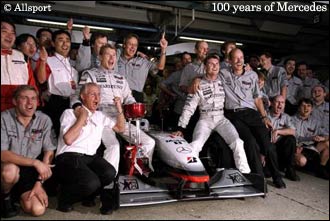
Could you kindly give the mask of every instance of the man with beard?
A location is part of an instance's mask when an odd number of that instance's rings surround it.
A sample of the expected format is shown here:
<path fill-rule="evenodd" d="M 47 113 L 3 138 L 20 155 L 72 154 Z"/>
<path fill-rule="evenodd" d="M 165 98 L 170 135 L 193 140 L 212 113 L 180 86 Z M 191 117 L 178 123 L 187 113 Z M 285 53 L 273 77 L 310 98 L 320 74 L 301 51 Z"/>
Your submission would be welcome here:
<path fill-rule="evenodd" d="M 293 181 L 299 181 L 300 179 L 296 173 L 294 167 L 294 157 L 296 150 L 295 128 L 291 119 L 289 115 L 283 113 L 285 104 L 285 100 L 282 95 L 278 95 L 273 98 L 271 103 L 271 107 L 268 117 L 271 121 L 273 126 L 271 132 L 271 142 L 275 144 L 276 146 L 278 157 L 279 167 L 285 171 L 285 177 Z"/>
<path fill-rule="evenodd" d="M 288 85 L 287 92 L 287 98 L 285 104 L 285 113 L 289 114 L 290 116 L 294 115 L 297 111 L 298 107 L 297 102 L 298 104 L 298 98 L 302 88 L 303 83 L 302 82 L 298 77 L 294 76 L 295 68 L 296 64 L 296 60 L 292 58 L 288 58 L 284 63 L 287 76 Z"/>
<path fill-rule="evenodd" d="M 44 112 L 52 119 L 55 131 L 58 137 L 60 126 L 60 122 L 59 120 L 64 110 L 70 107 L 70 98 L 75 92 L 78 81 L 78 72 L 71 66 L 70 61 L 69 54 L 71 43 L 71 36 L 67 31 L 63 30 L 59 30 L 54 32 L 52 36 L 53 44 L 55 51 L 54 56 L 49 57 L 45 48 L 43 47 L 40 52 L 40 55 L 36 70 L 37 70 L 37 77 L 40 84 L 47 82 L 48 86 L 48 92 L 50 95 L 49 99 L 44 108 Z"/>
<path fill-rule="evenodd" d="M 240 137 L 244 142 L 244 147 L 250 167 L 252 172 L 263 175 L 263 171 L 260 156 L 261 153 L 266 158 L 273 180 L 274 185 L 278 188 L 285 188 L 286 186 L 282 179 L 281 175 L 278 168 L 277 155 L 275 147 L 271 144 L 270 140 L 269 133 L 266 127 L 271 128 L 272 126 L 271 122 L 268 118 L 260 94 L 260 90 L 258 84 L 258 77 L 256 73 L 252 71 L 244 71 L 244 53 L 239 49 L 233 49 L 230 54 L 231 69 L 221 69 L 220 77 L 223 83 L 226 95 L 225 104 L 225 116 L 231 121 L 238 131 Z M 257 148 L 257 143 L 260 148 L 260 154 Z"/>

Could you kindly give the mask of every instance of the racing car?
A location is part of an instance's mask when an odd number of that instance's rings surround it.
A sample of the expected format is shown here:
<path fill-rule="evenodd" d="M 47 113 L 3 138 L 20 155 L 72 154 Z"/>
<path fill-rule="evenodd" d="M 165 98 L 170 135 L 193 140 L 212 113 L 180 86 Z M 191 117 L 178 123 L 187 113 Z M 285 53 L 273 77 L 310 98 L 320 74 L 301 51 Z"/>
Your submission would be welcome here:
<path fill-rule="evenodd" d="M 231 169 L 217 168 L 212 175 L 206 170 L 201 158 L 193 150 L 189 143 L 183 137 L 174 136 L 169 132 L 152 129 L 147 132 L 156 142 L 153 163 L 155 170 L 152 176 L 145 176 L 135 171 L 135 173 L 125 171 L 120 174 L 114 188 L 115 195 L 114 200 L 114 209 L 121 207 L 139 206 L 193 200 L 221 199 L 234 198 L 257 197 L 264 197 L 267 192 L 267 186 L 264 178 L 257 174 L 243 174 L 236 169 L 232 168 Z"/>

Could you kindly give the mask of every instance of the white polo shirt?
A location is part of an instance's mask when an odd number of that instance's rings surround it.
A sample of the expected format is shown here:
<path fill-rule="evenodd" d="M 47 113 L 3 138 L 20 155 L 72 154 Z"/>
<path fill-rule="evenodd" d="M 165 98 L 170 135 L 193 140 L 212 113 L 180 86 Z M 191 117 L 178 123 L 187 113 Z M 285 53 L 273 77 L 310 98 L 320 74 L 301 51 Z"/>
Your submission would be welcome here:
<path fill-rule="evenodd" d="M 87 123 L 82 129 L 79 136 L 70 146 L 66 145 L 64 141 L 63 136 L 71 127 L 75 123 L 77 119 L 74 114 L 73 109 L 68 109 L 63 112 L 60 121 L 61 122 L 60 135 L 58 141 L 58 146 L 57 150 L 56 155 L 57 156 L 66 152 L 72 152 L 84 154 L 91 156 L 95 154 L 97 150 L 101 143 L 102 134 L 105 127 L 114 128 L 115 122 L 105 115 L 100 111 L 97 111 L 93 113 L 88 110 L 88 118 Z M 84 105 L 83 107 L 87 109 Z"/>
<path fill-rule="evenodd" d="M 49 57 L 48 56 L 47 63 L 50 69 L 50 73 L 47 73 L 48 77 L 49 75 L 48 82 L 48 89 L 51 94 L 67 97 L 68 97 L 74 94 L 76 87 L 77 84 L 78 86 L 78 72 L 71 66 L 69 57 L 66 58 L 61 55 L 55 52 L 55 56 Z M 75 86 L 72 85 L 73 81 Z"/>

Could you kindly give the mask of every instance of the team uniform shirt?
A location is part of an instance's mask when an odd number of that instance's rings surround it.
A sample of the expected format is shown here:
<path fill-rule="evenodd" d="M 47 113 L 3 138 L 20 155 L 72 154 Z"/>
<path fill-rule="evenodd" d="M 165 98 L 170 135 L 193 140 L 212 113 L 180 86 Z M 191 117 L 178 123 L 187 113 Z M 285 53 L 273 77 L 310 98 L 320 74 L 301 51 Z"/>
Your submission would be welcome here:
<path fill-rule="evenodd" d="M 231 68 L 231 64 L 229 62 L 223 61 L 220 63 L 220 69 L 226 69 Z"/>
<path fill-rule="evenodd" d="M 264 89 L 263 87 L 261 90 L 260 88 L 260 92 L 264 107 L 265 111 L 268 112 L 269 112 L 270 105 L 269 102 L 269 98 Z"/>
<path fill-rule="evenodd" d="M 87 108 L 83 106 L 88 112 L 88 116 L 86 125 L 82 129 L 80 133 L 78 138 L 69 146 L 65 144 L 64 139 L 64 135 L 74 124 L 77 120 L 74 113 L 74 109 L 68 109 L 64 111 L 61 117 L 61 126 L 60 133 L 56 155 L 57 156 L 66 152 L 72 152 L 84 154 L 91 156 L 95 154 L 97 150 L 101 143 L 102 134 L 105 127 L 112 128 L 115 126 L 115 122 L 113 121 L 100 111 L 95 111 L 94 113 L 90 112 Z"/>
<path fill-rule="evenodd" d="M 52 94 L 64 97 L 68 97 L 72 96 L 75 92 L 78 82 L 78 72 L 71 66 L 69 57 L 66 58 L 56 52 L 55 55 L 51 57 L 48 57 L 46 67 L 46 76 L 48 80 L 48 90 L 50 94 Z M 37 69 L 40 65 L 40 62 L 38 61 Z"/>
<path fill-rule="evenodd" d="M 286 129 L 290 128 L 291 129 L 295 129 L 295 127 L 291 117 L 287 114 L 282 112 L 280 116 L 273 116 L 273 114 L 272 113 L 268 113 L 268 117 L 271 121 L 273 127 L 271 128 L 276 129 Z M 282 135 L 279 136 L 282 137 Z"/>
<path fill-rule="evenodd" d="M 225 94 L 222 81 L 220 80 L 219 76 L 214 80 L 208 80 L 205 75 L 200 83 L 200 89 L 194 94 L 188 94 L 184 108 L 179 120 L 178 126 L 185 128 L 187 125 L 197 106 L 199 105 L 200 117 L 194 129 L 193 136 L 193 140 L 190 144 L 192 147 L 193 151 L 199 153 L 210 135 L 212 131 L 216 131 L 225 141 L 233 152 L 233 155 L 236 167 L 243 173 L 249 173 L 250 170 L 245 153 L 243 142 L 240 138 L 235 128 L 228 119 L 224 117 L 224 113 L 223 108 L 224 106 Z"/>
<path fill-rule="evenodd" d="M 137 56 L 129 60 L 127 60 L 123 55 L 119 57 L 118 64 L 118 73 L 126 78 L 127 81 L 131 90 L 134 90 L 139 92 L 143 92 L 143 89 L 149 72 L 153 75 L 157 75 L 158 69 L 156 63 L 150 61 L 144 58 L 140 57 Z"/>
<path fill-rule="evenodd" d="M 327 93 L 329 93 L 329 79 L 327 79 L 324 83 L 324 85 L 326 88 Z"/>
<path fill-rule="evenodd" d="M 312 97 L 311 92 L 314 86 L 319 85 L 317 84 L 321 84 L 320 83 L 318 79 L 306 77 L 304 81 L 303 79 L 303 84 L 301 92 L 299 98 L 310 98 Z"/>
<path fill-rule="evenodd" d="M 267 95 L 271 98 L 281 94 L 281 88 L 286 87 L 288 85 L 286 77 L 286 72 L 284 68 L 272 65 L 270 69 L 268 71 L 267 77 L 265 81 L 265 90 Z"/>
<path fill-rule="evenodd" d="M 30 85 L 36 87 L 35 81 L 32 69 L 28 68 L 28 64 L 24 59 L 24 55 L 18 51 L 13 49 L 11 55 L 9 54 L 5 55 L 1 54 L 1 111 L 14 107 L 12 102 L 13 94 L 17 87 L 21 85 Z"/>
<path fill-rule="evenodd" d="M 128 84 L 125 78 L 117 73 L 113 70 L 107 70 L 102 67 L 95 68 L 83 72 L 77 89 L 75 95 L 71 100 L 71 105 L 74 105 L 76 103 L 80 103 L 79 98 L 80 88 L 86 83 L 92 82 L 96 83 L 100 86 L 101 90 L 101 99 L 99 107 L 99 110 L 104 111 L 112 117 L 116 117 L 118 113 L 117 109 L 113 101 L 114 97 L 120 97 L 122 102 L 125 104 L 130 104 L 136 102 L 132 94 Z"/>
<path fill-rule="evenodd" d="M 180 80 L 182 75 L 182 70 L 172 73 L 166 80 L 162 81 L 163 84 L 177 95 L 176 100 L 174 104 L 174 108 L 173 111 L 178 114 L 181 114 L 185 103 L 186 98 L 186 94 L 181 91 L 179 87 Z"/>
<path fill-rule="evenodd" d="M 195 78 L 204 76 L 205 72 L 205 66 L 203 62 L 197 62 L 195 59 L 195 61 L 186 65 L 182 71 L 182 73 L 180 81 L 179 86 L 190 86 L 194 79 Z"/>
<path fill-rule="evenodd" d="M 219 77 L 216 80 L 212 81 L 209 80 L 204 77 L 200 83 L 200 89 L 194 94 L 188 94 L 184 108 L 182 113 L 180 117 L 178 126 L 185 128 L 196 109 L 198 105 L 199 107 L 200 115 L 200 119 L 209 118 L 219 119 L 223 118 L 223 107 L 225 98 L 225 94 L 222 82 Z"/>
<path fill-rule="evenodd" d="M 52 151 L 56 149 L 57 141 L 55 137 L 55 134 L 52 128 L 52 123 L 50 118 L 46 115 L 39 111 L 34 114 L 29 125 L 25 128 L 17 119 L 15 108 L 11 108 L 1 113 L 1 151 L 7 150 L 11 151 L 19 155 L 33 159 L 35 159 L 41 154 L 42 150 L 47 151 Z"/>
<path fill-rule="evenodd" d="M 319 135 L 323 135 L 320 129 L 322 129 L 321 128 L 317 120 L 314 118 L 310 116 L 310 117 L 304 120 L 298 115 L 295 115 L 292 119 L 293 123 L 296 128 L 296 136 L 298 144 L 308 145 L 312 145 L 316 142 L 313 141 L 313 137 Z"/>
<path fill-rule="evenodd" d="M 98 57 L 93 53 L 92 52 L 91 48 L 89 45 L 85 45 L 83 44 L 85 43 L 81 44 L 78 50 L 78 53 L 75 65 L 76 69 L 78 72 L 82 72 L 82 71 L 94 68 L 99 68 L 101 63 Z M 118 67 L 117 65 L 118 61 L 121 51 L 120 49 L 117 49 L 117 60 L 114 69 L 117 73 L 118 71 Z"/>
<path fill-rule="evenodd" d="M 317 120 L 321 128 L 321 133 L 325 135 L 329 135 L 329 102 L 323 102 L 322 104 L 318 105 L 314 104 L 311 116 Z"/>
<path fill-rule="evenodd" d="M 226 109 L 249 108 L 257 110 L 254 99 L 261 98 L 261 93 L 258 84 L 258 78 L 257 74 L 253 71 L 244 71 L 242 75 L 238 76 L 232 73 L 232 69 L 220 69 L 220 77 L 223 84 L 226 95 L 225 106 Z"/>
<path fill-rule="evenodd" d="M 299 94 L 303 85 L 303 83 L 300 78 L 294 76 L 289 79 L 287 79 L 288 83 L 287 92 L 287 98 L 286 98 L 291 104 L 296 105 L 298 104 L 299 98 Z"/>

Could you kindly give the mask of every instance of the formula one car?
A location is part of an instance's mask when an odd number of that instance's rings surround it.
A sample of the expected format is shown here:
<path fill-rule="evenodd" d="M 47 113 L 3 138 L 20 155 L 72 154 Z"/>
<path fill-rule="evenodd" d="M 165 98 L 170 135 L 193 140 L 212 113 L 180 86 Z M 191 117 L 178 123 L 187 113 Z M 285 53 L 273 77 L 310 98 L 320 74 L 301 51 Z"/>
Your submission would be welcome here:
<path fill-rule="evenodd" d="M 120 175 L 116 184 L 117 195 L 120 195 L 115 199 L 118 201 L 115 208 L 122 207 L 148 205 L 191 200 L 214 199 L 237 198 L 241 198 L 259 196 L 265 196 L 267 191 L 265 179 L 257 174 L 243 174 L 235 169 L 230 169 L 218 168 L 214 174 L 210 177 L 197 153 L 194 153 L 189 143 L 181 137 L 176 137 L 168 132 L 152 130 L 147 133 L 156 140 L 156 145 L 153 164 L 156 169 L 152 176 L 147 177 L 138 173 L 133 173 L 136 175 L 130 175 L 124 174 Z"/>

